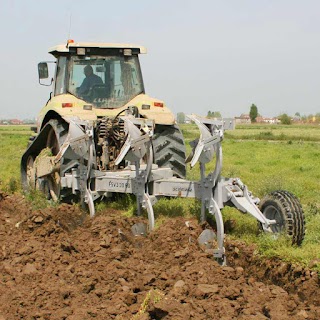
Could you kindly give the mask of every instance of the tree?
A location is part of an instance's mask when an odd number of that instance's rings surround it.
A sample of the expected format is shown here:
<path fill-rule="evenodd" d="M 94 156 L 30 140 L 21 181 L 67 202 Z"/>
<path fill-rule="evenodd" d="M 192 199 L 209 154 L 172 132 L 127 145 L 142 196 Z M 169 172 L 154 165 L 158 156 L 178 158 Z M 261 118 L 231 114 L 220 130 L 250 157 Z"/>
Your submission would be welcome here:
<path fill-rule="evenodd" d="M 250 112 L 249 114 L 251 121 L 252 122 L 256 122 L 256 119 L 258 115 L 258 109 L 256 105 L 254 104 L 252 104 L 250 108 Z"/>
<path fill-rule="evenodd" d="M 295 115 L 297 117 L 301 117 L 300 113 L 298 112 L 296 112 Z"/>
<path fill-rule="evenodd" d="M 185 123 L 185 114 L 183 112 L 179 112 L 178 114 L 177 112 L 177 122 L 180 124 Z"/>
<path fill-rule="evenodd" d="M 220 112 L 219 111 L 215 111 L 217 112 L 214 112 L 214 117 L 217 118 L 222 118 L 222 116 Z"/>
<path fill-rule="evenodd" d="M 281 115 L 280 114 L 279 118 L 282 124 L 286 124 L 287 125 L 291 124 L 291 118 L 285 113 Z"/>
<path fill-rule="evenodd" d="M 313 122 L 313 118 L 316 117 L 312 114 L 309 114 L 307 117 L 308 122 Z"/>
<path fill-rule="evenodd" d="M 207 118 L 222 118 L 221 113 L 218 111 L 208 111 L 207 116 Z"/>

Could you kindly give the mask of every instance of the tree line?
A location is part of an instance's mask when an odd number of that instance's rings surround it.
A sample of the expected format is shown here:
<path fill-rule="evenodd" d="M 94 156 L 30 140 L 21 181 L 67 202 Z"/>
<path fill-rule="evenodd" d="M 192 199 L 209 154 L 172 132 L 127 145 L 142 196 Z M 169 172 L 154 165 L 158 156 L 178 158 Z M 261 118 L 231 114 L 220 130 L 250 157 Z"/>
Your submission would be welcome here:
<path fill-rule="evenodd" d="M 293 117 L 287 114 L 288 113 L 283 113 L 277 116 L 277 117 L 282 124 L 290 124 L 294 121 L 299 121 L 307 123 L 320 123 L 320 113 L 313 114 L 309 115 L 302 115 L 298 112 L 296 112 Z M 258 111 L 258 107 L 254 104 L 251 104 L 249 112 L 249 116 L 252 123 L 255 123 L 260 115 Z M 220 111 L 213 111 L 209 110 L 207 113 L 206 117 L 209 118 L 214 118 L 221 119 L 222 117 Z M 182 112 L 178 112 L 177 115 L 177 122 L 180 123 L 185 123 L 186 119 L 185 114 Z"/>
<path fill-rule="evenodd" d="M 313 114 L 307 115 L 301 115 L 300 112 L 296 112 L 293 117 L 287 114 L 288 113 L 283 113 L 277 116 L 277 117 L 282 124 L 291 124 L 294 120 L 295 122 L 314 123 L 320 123 L 320 113 Z M 256 122 L 256 120 L 259 115 L 257 106 L 253 103 L 250 108 L 250 110 L 249 114 L 251 122 Z"/>

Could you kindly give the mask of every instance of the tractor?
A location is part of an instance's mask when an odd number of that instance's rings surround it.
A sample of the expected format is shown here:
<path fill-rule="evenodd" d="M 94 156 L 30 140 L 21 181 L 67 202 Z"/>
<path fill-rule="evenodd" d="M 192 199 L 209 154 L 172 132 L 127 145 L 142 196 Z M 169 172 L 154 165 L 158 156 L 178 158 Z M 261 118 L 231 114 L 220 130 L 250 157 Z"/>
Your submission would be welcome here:
<path fill-rule="evenodd" d="M 205 221 L 208 214 L 214 215 L 216 223 L 216 233 L 205 229 L 198 239 L 203 243 L 209 243 L 215 236 L 217 247 L 213 252 L 214 257 L 225 265 L 224 228 L 221 210 L 225 206 L 234 206 L 241 212 L 251 214 L 258 222 L 264 231 L 277 234 L 283 232 L 289 236 L 294 244 L 301 244 L 304 236 L 304 215 L 299 200 L 291 193 L 281 190 L 269 194 L 261 201 L 251 193 L 239 178 L 226 178 L 221 176 L 222 164 L 222 142 L 225 130 L 234 128 L 234 121 L 226 120 L 208 119 L 192 114 L 187 117 L 199 127 L 200 137 L 191 142 L 192 154 L 186 158 L 186 149 L 182 133 L 177 125 L 173 114 L 162 100 L 150 97 L 145 92 L 138 55 L 146 53 L 146 48 L 130 44 L 70 42 L 53 47 L 48 51 L 56 58 L 54 78 L 49 77 L 49 62 L 38 63 L 39 83 L 45 85 L 52 85 L 52 92 L 49 99 L 37 118 L 37 126 L 21 161 L 21 173 L 23 189 L 27 192 L 36 189 L 44 193 L 47 198 L 56 201 L 79 202 L 88 208 L 91 216 L 95 214 L 94 201 L 108 199 L 116 193 L 128 193 L 136 196 L 138 215 L 142 207 L 146 209 L 149 221 L 149 231 L 153 230 L 155 221 L 153 209 L 153 204 L 161 197 L 189 197 L 201 200 L 201 222 Z M 186 165 L 188 161 L 193 168 L 199 162 L 200 174 L 200 181 L 186 181 Z M 206 173 L 206 164 L 215 160 L 215 166 L 212 172 Z M 132 230 L 136 234 L 145 234 L 145 228 L 138 225 Z"/>

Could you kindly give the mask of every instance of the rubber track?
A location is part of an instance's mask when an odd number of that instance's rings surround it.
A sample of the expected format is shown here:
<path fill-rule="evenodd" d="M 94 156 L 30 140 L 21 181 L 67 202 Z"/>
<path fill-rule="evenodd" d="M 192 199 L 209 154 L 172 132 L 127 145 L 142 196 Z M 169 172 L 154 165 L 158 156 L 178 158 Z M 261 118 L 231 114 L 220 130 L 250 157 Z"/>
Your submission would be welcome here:
<path fill-rule="evenodd" d="M 178 177 L 185 178 L 186 176 L 186 166 L 185 162 L 186 154 L 186 150 L 184 140 L 181 132 L 177 125 L 172 126 L 158 125 L 155 129 L 155 133 L 152 141 L 154 153 L 154 162 L 160 167 L 170 167 L 174 171 L 174 175 Z"/>
<path fill-rule="evenodd" d="M 281 206 L 283 215 L 285 213 L 286 227 L 286 231 L 288 235 L 292 238 L 292 244 L 302 245 L 301 244 L 304 238 L 305 232 L 305 223 L 304 214 L 300 203 L 298 199 L 294 195 L 287 191 L 283 190 L 278 190 L 271 193 L 264 198 L 261 203 L 259 207 L 263 209 L 263 206 L 266 201 L 274 201 L 278 202 Z"/>

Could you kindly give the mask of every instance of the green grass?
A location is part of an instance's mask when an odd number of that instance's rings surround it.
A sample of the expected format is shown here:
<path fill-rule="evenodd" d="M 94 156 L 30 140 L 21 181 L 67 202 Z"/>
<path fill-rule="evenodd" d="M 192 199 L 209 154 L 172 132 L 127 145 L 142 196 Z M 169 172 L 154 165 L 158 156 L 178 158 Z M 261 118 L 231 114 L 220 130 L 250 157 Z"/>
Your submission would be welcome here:
<path fill-rule="evenodd" d="M 222 175 L 228 177 L 239 177 L 255 195 L 261 198 L 266 194 L 277 189 L 285 189 L 298 196 L 302 204 L 306 218 L 306 234 L 305 239 L 301 247 L 292 247 L 285 238 L 280 237 L 276 242 L 270 235 L 259 234 L 256 220 L 249 215 L 245 215 L 232 208 L 223 209 L 224 219 L 236 219 L 236 226 L 230 237 L 256 243 L 261 253 L 267 256 L 277 256 L 288 261 L 301 263 L 307 265 L 313 260 L 320 256 L 320 127 L 316 126 L 248 125 L 240 125 L 236 130 L 227 132 L 223 143 L 223 168 Z M 0 189 L 12 192 L 20 188 L 20 159 L 26 147 L 28 138 L 31 134 L 29 127 L 14 126 L 0 126 Z M 192 199 L 178 199 L 162 199 L 154 206 L 157 226 L 168 217 L 183 216 L 187 217 L 200 214 L 200 205 Z M 129 214 L 133 214 L 136 209 L 136 202 L 134 197 L 127 195 L 107 204 L 101 203 L 96 204 L 97 211 L 103 210 L 108 206 L 125 211 Z M 195 125 L 181 125 L 189 153 L 191 150 L 188 142 L 197 138 L 200 133 Z M 192 170 L 188 169 L 188 179 L 199 179 L 199 168 L 197 164 Z M 36 207 L 43 206 L 42 199 L 33 194 L 30 198 Z M 207 172 L 214 169 L 214 162 L 207 166 Z M 320 264 L 318 268 L 320 272 Z"/>
<path fill-rule="evenodd" d="M 233 131 L 227 131 L 225 134 L 226 138 L 233 139 L 242 139 L 265 140 L 270 140 L 293 141 L 320 141 L 320 125 L 277 125 L 255 124 L 252 125 L 237 125 L 237 129 Z"/>
<path fill-rule="evenodd" d="M 32 133 L 29 126 L 12 126 L 8 125 L 6 126 L 0 126 L 0 189 L 8 191 L 15 191 L 20 189 L 20 163 L 21 157 L 27 146 L 28 140 Z"/>

